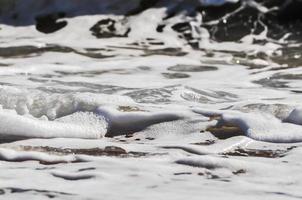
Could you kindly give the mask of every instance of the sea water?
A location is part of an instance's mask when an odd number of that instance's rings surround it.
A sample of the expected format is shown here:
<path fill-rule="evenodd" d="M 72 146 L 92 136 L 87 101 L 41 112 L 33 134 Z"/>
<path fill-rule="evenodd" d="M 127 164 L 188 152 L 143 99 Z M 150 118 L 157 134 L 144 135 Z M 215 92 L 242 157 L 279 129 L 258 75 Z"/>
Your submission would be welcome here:
<path fill-rule="evenodd" d="M 50 198 L 61 199 L 203 199 L 253 199 L 257 198 L 274 199 L 296 199 L 302 197 L 301 187 L 302 123 L 301 96 L 302 73 L 301 50 L 301 15 L 296 14 L 294 8 L 302 5 L 297 1 L 201 1 L 161 0 L 157 1 L 121 0 L 106 1 L 56 0 L 15 0 L 11 1 L 0 1 L 0 88 L 0 199 L 46 199 Z"/>

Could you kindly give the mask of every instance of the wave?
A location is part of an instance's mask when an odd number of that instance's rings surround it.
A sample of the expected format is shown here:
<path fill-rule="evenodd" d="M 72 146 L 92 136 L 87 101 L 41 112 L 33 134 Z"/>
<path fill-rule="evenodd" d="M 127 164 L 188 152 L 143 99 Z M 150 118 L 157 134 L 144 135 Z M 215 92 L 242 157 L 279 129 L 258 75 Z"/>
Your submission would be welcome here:
<path fill-rule="evenodd" d="M 180 115 L 170 112 L 145 112 L 138 109 L 135 113 L 123 113 L 117 110 L 122 106 L 128 107 L 147 104 L 173 103 L 175 94 L 180 96 L 180 101 L 187 100 L 190 104 L 199 103 L 212 104 L 238 102 L 238 96 L 218 89 L 186 87 L 186 83 L 177 80 L 189 78 L 194 82 L 194 72 L 213 74 L 222 81 L 227 72 L 221 70 L 231 66 L 240 64 L 252 68 L 265 68 L 273 63 L 267 55 L 283 55 L 277 51 L 292 43 L 301 42 L 301 15 L 297 10 L 301 5 L 300 1 L 263 1 L 243 0 L 239 1 L 205 0 L 173 0 L 135 0 L 123 1 L 119 0 L 105 1 L 92 0 L 88 3 L 81 0 L 40 0 L 16 0 L 14 1 L 1 1 L 1 32 L 8 37 L 0 43 L 0 56 L 6 58 L 4 65 L 0 70 L 1 75 L 10 78 L 14 75 L 29 74 L 30 89 L 25 89 L 12 78 L 14 84 L 6 83 L 7 87 L 0 87 L 0 103 L 2 107 L 0 113 L 4 118 L 0 121 L 4 136 L 9 135 L 19 137 L 66 137 L 99 138 L 105 136 L 116 136 L 140 131 L 154 124 L 182 119 Z M 250 128 L 244 128 L 245 135 L 255 139 L 267 141 L 279 141 L 278 139 L 262 137 L 257 131 L 250 133 Z M 143 74 L 153 71 L 162 75 L 152 74 L 148 80 L 152 83 L 155 76 L 163 79 L 155 88 L 153 84 L 143 84 L 146 78 Z M 285 78 L 277 74 L 268 80 L 264 73 L 263 78 L 254 82 L 269 87 L 272 81 Z M 239 124 L 249 124 L 251 116 L 244 115 L 237 120 L 237 115 L 224 119 L 241 121 Z M 271 127 L 291 127 L 298 127 L 276 119 Z M 288 138 L 280 138 L 286 142 L 302 140 L 295 132 Z M 110 85 L 99 84 L 99 75 L 109 74 L 101 80 Z M 14 58 L 25 59 L 10 67 L 9 62 L 14 63 Z M 124 75 L 120 80 L 113 80 L 114 75 Z M 19 127 L 12 126 L 8 128 L 7 124 L 19 123 Z M 208 86 L 217 81 L 206 79 Z M 135 81 L 140 84 L 129 84 L 128 78 Z M 221 54 L 227 55 L 226 59 L 218 60 Z M 138 74 L 142 76 L 136 80 L 132 78 Z M 66 129 L 74 130 L 68 136 Z M 217 50 L 217 56 L 213 54 L 212 49 Z M 53 59 L 57 63 L 49 63 L 49 59 Z M 108 104 L 115 109 L 107 109 Z M 298 55 L 294 54 L 287 57 L 295 57 Z M 91 93 L 108 93 L 108 95 Z M 291 80 L 290 75 L 284 77 Z M 236 65 L 233 70 L 239 70 Z M 205 60 L 200 62 L 202 56 Z M 212 58 L 218 59 L 211 62 Z"/>
<path fill-rule="evenodd" d="M 133 29 L 133 25 L 144 25 L 135 23 L 135 18 L 141 18 L 143 14 L 153 19 L 154 26 L 149 25 L 157 32 L 164 32 L 172 30 L 177 33 L 178 37 L 188 41 L 191 46 L 196 47 L 199 39 L 203 37 L 202 28 L 206 29 L 210 34 L 211 39 L 218 41 L 237 41 L 250 34 L 257 35 L 264 34 L 268 38 L 276 40 L 285 39 L 297 41 L 301 41 L 302 19 L 302 15 L 300 11 L 302 7 L 301 1 L 295 0 L 269 0 L 265 1 L 243 0 L 239 1 L 213 0 L 192 0 L 188 1 L 180 0 L 137 0 L 123 1 L 119 0 L 107 1 L 102 1 L 94 0 L 87 2 L 79 0 L 43 0 L 39 1 L 31 0 L 19 0 L 9 1 L 1 0 L 1 14 L 0 23 L 18 26 L 35 25 L 37 30 L 44 33 L 53 33 L 65 28 L 68 24 L 68 18 L 90 15 L 99 15 L 106 16 L 106 18 L 97 22 L 94 26 L 90 27 L 92 34 L 98 38 L 117 37 L 127 37 L 130 31 L 138 32 L 143 29 Z M 255 39 L 254 43 L 263 43 L 267 42 L 265 37 L 261 39 Z M 155 15 L 147 10 L 158 10 Z M 151 37 L 151 34 L 144 37 Z"/>

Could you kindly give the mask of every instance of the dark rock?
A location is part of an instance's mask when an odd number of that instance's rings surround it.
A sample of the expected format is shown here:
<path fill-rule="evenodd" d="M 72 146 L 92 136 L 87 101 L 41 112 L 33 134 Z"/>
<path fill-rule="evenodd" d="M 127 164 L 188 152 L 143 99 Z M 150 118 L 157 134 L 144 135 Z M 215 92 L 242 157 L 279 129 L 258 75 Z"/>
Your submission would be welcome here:
<path fill-rule="evenodd" d="M 239 2 L 237 3 L 226 3 L 220 6 L 201 6 L 197 8 L 197 11 L 201 13 L 203 17 L 203 20 L 205 23 L 211 21 L 215 20 L 219 20 L 223 17 L 230 13 L 234 12 L 236 10 L 241 7 L 241 3 Z"/>
<path fill-rule="evenodd" d="M 291 33 L 290 40 L 297 40 L 301 41 L 302 29 L 302 13 L 301 15 L 302 3 L 300 0 L 258 0 L 259 5 L 266 7 L 269 11 L 264 13 L 260 11 L 254 6 L 250 5 L 247 1 L 242 0 L 235 4 L 229 3 L 219 6 L 201 6 L 196 10 L 201 13 L 203 17 L 204 26 L 209 30 L 212 38 L 218 41 L 237 41 L 249 34 L 260 34 L 266 27 L 268 31 L 267 36 L 273 39 L 281 39 L 286 33 Z M 255 41 L 256 43 L 260 41 Z"/>
<path fill-rule="evenodd" d="M 178 23 L 172 26 L 171 28 L 175 31 L 179 32 L 180 33 L 190 30 L 191 28 L 190 24 L 187 22 L 180 22 L 182 23 Z"/>
<path fill-rule="evenodd" d="M 264 30 L 264 29 L 258 21 L 258 16 L 259 12 L 257 9 L 250 7 L 245 7 L 242 9 L 236 12 L 235 11 L 236 10 L 229 11 L 229 7 L 228 5 L 225 9 L 229 12 L 234 12 L 236 13 L 232 14 L 228 17 L 224 18 L 225 17 L 222 17 L 218 19 L 218 23 L 214 25 L 207 25 L 206 23 L 205 27 L 210 31 L 211 35 L 212 38 L 218 41 L 237 41 L 241 39 L 243 37 L 249 34 L 253 33 L 257 34 Z M 233 9 L 239 9 L 234 6 Z M 210 11 L 215 13 L 214 9 Z M 224 5 L 222 7 L 218 9 L 223 9 Z M 230 13 L 225 13 L 228 14 Z"/>
<path fill-rule="evenodd" d="M 63 28 L 67 25 L 67 22 L 65 21 L 60 21 L 58 22 L 57 20 L 65 17 L 65 13 L 63 12 L 59 12 L 57 13 L 44 15 L 38 16 L 36 18 L 36 29 L 41 32 L 47 34 L 55 32 Z"/>
<path fill-rule="evenodd" d="M 130 28 L 124 29 L 126 30 L 122 33 L 119 33 L 116 28 L 116 23 L 118 23 L 114 20 L 109 18 L 107 19 L 103 19 L 98 22 L 92 27 L 91 26 L 90 31 L 92 31 L 92 35 L 93 35 L 98 38 L 102 38 L 121 37 L 127 37 L 129 32 L 132 30 Z"/>
<path fill-rule="evenodd" d="M 179 38 L 186 40 L 191 47 L 194 48 L 199 48 L 199 42 L 200 38 L 198 37 L 193 37 L 193 31 L 198 29 L 198 28 L 195 24 L 194 26 L 189 22 L 179 22 L 181 23 L 174 24 L 171 28 L 175 31 L 179 33 Z"/>
<path fill-rule="evenodd" d="M 164 28 L 167 26 L 165 25 L 158 25 L 156 31 L 160 33 L 162 33 Z"/>

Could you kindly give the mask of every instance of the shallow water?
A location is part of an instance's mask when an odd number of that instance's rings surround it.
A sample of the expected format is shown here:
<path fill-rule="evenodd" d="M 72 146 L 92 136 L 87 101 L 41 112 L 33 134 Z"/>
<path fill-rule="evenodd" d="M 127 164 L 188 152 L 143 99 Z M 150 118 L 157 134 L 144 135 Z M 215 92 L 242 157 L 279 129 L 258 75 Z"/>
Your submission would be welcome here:
<path fill-rule="evenodd" d="M 282 8 L 280 1 L 228 1 L 233 3 L 221 4 L 226 1 L 145 1 L 133 0 L 125 2 L 119 0 L 87 3 L 83 1 L 40 1 L 28 0 L 24 3 L 17 1 L 0 1 L 0 169 L 0 199 L 18 199 L 22 198 L 37 199 L 121 199 L 182 199 L 186 198 L 235 199 L 298 199 L 302 198 L 301 186 L 302 124 L 301 98 L 302 92 L 301 48 L 302 44 L 300 36 L 301 18 L 291 6 L 301 6 L 297 0 Z M 213 7 L 206 3 L 220 5 Z"/>

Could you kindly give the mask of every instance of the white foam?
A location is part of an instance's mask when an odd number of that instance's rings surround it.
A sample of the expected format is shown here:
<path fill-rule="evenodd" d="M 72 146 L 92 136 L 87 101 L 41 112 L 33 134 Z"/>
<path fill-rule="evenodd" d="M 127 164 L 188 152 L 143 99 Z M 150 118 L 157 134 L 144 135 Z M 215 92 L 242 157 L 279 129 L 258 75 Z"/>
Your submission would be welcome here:
<path fill-rule="evenodd" d="M 51 121 L 41 120 L 37 119 L 10 113 L 4 110 L 0 110 L 0 134 L 1 138 L 21 138 L 19 139 L 28 138 L 52 138 L 57 137 L 74 138 L 72 137 L 83 138 L 98 139 L 103 137 L 106 133 L 106 124 L 105 120 L 100 117 L 97 121 L 95 117 L 92 118 L 93 121 L 88 122 L 89 124 L 88 126 L 84 121 L 84 124 L 74 123 L 66 123 L 55 121 Z M 81 115 L 81 119 L 77 120 L 82 120 L 84 115 Z"/>
<path fill-rule="evenodd" d="M 0 64 L 0 163 L 0 193 L 5 199 L 34 198 L 42 199 L 52 195 L 61 199 L 83 199 L 101 197 L 119 200 L 122 193 L 124 199 L 199 199 L 203 196 L 210 199 L 275 199 L 301 197 L 301 140 L 300 81 L 288 75 L 301 75 L 301 68 L 287 69 L 269 56 L 282 56 L 282 48 L 286 41 L 286 36 L 278 41 L 267 39 L 268 29 L 257 35 L 250 34 L 235 42 L 213 42 L 207 29 L 201 28 L 203 21 L 202 14 L 192 15 L 191 11 L 196 9 L 200 3 L 219 6 L 227 1 L 214 0 L 172 1 L 159 1 L 156 6 L 134 15 L 126 16 L 127 12 L 139 7 L 140 0 L 85 1 L 33 0 L 11 1 L 17 3 L 11 7 L 0 2 L 1 18 L 7 23 L 0 25 L 0 48 L 15 47 L 26 45 L 42 48 L 54 45 L 73 48 L 74 52 L 45 51 L 12 57 L 1 57 Z M 205 129 L 217 123 L 191 111 L 192 107 L 204 108 L 198 111 L 206 116 L 221 115 L 222 121 L 242 128 L 244 135 L 220 140 Z M 36 15 L 53 13 L 59 11 L 66 12 L 68 17 L 61 19 L 67 22 L 67 26 L 51 34 L 43 34 L 35 29 Z M 90 151 L 113 146 L 123 148 L 128 154 L 124 157 L 69 155 L 58 156 L 51 150 L 86 149 Z M 116 20 L 117 33 L 123 33 L 131 27 L 128 37 L 96 38 L 89 29 L 99 21 L 108 18 Z M 183 33 L 192 35 L 192 40 L 198 43 L 201 49 L 193 50 L 181 33 L 173 30 L 172 25 L 184 22 L 184 27 L 192 30 Z M 268 11 L 261 5 L 249 0 L 250 5 L 264 14 Z M 238 149 L 243 151 L 240 157 L 233 155 Z M 165 26 L 162 33 L 156 30 L 158 26 Z M 276 158 L 265 158 L 266 154 L 276 156 Z M 264 45 L 254 41 L 268 41 Z M 57 164 L 52 166 L 45 166 L 41 164 Z M 209 26 L 219 22 L 214 20 Z M 252 153 L 245 155 L 244 150 Z M 212 71 L 206 71 L 208 65 Z M 289 87 L 278 87 L 283 84 Z M 17 23 L 21 26 L 9 25 Z"/>
<path fill-rule="evenodd" d="M 297 118 L 288 122 L 283 122 L 279 119 L 272 115 L 264 113 L 245 113 L 237 111 L 227 111 L 219 110 L 221 111 L 198 110 L 194 110 L 207 116 L 221 115 L 221 121 L 218 123 L 222 125 L 229 123 L 239 127 L 243 132 L 247 136 L 253 139 L 261 141 L 281 143 L 287 143 L 302 142 L 302 126 L 293 123 Z"/>

